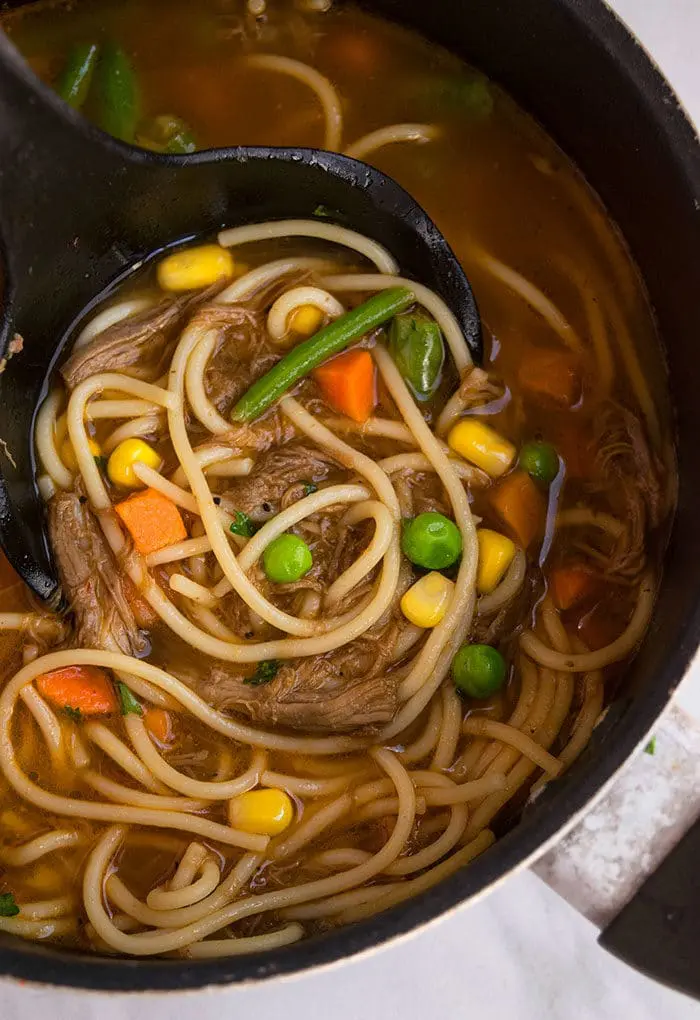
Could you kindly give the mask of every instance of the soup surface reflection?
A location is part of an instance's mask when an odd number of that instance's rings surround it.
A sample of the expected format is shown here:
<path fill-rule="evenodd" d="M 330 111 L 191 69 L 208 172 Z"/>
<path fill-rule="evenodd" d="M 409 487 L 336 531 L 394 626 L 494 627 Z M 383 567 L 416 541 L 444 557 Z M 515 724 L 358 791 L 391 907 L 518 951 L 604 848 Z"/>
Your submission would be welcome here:
<path fill-rule="evenodd" d="M 675 492 L 675 470 L 663 363 L 644 289 L 616 229 L 580 175 L 547 135 L 494 84 L 426 40 L 347 4 L 220 1 L 158 3 L 79 1 L 7 13 L 1 23 L 41 77 L 98 124 L 129 142 L 171 153 L 234 143 L 333 147 L 375 164 L 408 188 L 444 231 L 472 281 L 484 323 L 485 363 L 475 368 L 458 326 L 439 296 L 403 276 L 391 253 L 336 223 L 338 211 L 318 207 L 314 219 L 234 228 L 150 260 L 82 318 L 36 420 L 35 446 L 51 541 L 69 611 L 57 617 L 35 604 L 5 561 L 0 576 L 0 646 L 4 683 L 0 700 L 0 930 L 103 953 L 208 957 L 275 948 L 386 909 L 435 884 L 487 849 L 543 785 L 558 778 L 582 752 L 649 624 Z"/>

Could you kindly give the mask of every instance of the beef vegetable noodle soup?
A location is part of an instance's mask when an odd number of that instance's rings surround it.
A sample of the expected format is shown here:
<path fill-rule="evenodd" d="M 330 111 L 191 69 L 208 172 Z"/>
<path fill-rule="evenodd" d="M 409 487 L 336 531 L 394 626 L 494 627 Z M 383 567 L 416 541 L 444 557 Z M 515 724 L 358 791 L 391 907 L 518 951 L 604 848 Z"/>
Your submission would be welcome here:
<path fill-rule="evenodd" d="M 37 476 L 66 603 L 60 614 L 34 605 L 6 566 L 0 618 L 4 683 L 0 697 L 0 930 L 104 953 L 214 957 L 276 947 L 374 914 L 430 888 L 483 853 L 542 787 L 563 774 L 583 750 L 649 623 L 674 491 L 673 458 L 651 317 L 632 264 L 599 206 L 555 146 L 498 90 L 425 41 L 348 7 L 211 4 L 171 6 L 165 43 L 144 43 L 156 5 L 41 7 L 7 23 L 40 71 L 72 100 L 120 135 L 155 145 L 153 116 L 174 118 L 191 143 L 321 142 L 376 162 L 410 188 L 445 229 L 473 279 L 485 322 L 486 363 L 474 367 L 458 323 L 439 295 L 404 275 L 390 251 L 337 223 L 337 211 L 319 208 L 312 219 L 243 225 L 157 255 L 82 317 L 35 421 Z M 226 82 L 247 98 L 223 119 L 221 95 Z M 387 70 L 375 106 L 364 105 L 366 82 Z M 142 90 L 138 116 L 123 98 Z"/>

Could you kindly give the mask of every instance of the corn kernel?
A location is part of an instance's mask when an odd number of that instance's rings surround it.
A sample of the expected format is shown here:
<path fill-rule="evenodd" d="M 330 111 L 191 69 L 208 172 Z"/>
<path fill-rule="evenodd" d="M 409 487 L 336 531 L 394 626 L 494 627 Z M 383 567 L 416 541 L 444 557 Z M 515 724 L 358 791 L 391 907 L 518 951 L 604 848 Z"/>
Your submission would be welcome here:
<path fill-rule="evenodd" d="M 283 832 L 293 820 L 294 812 L 291 799 L 283 790 L 273 788 L 246 792 L 235 798 L 229 803 L 229 820 L 232 827 L 247 832 L 261 835 L 276 836 Z"/>
<path fill-rule="evenodd" d="M 430 628 L 437 626 L 444 617 L 452 597 L 454 589 L 454 583 L 434 570 L 420 578 L 403 596 L 400 603 L 403 614 L 409 621 L 419 627 Z"/>
<path fill-rule="evenodd" d="M 305 337 L 309 337 L 316 333 L 322 325 L 324 317 L 323 312 L 317 307 L 310 304 L 299 306 L 290 316 L 288 320 L 288 327 L 290 331 L 299 336 Z"/>
<path fill-rule="evenodd" d="M 478 529 L 477 534 L 479 553 L 479 558 L 477 574 L 477 589 L 480 594 L 487 594 L 494 590 L 503 577 L 515 556 L 516 546 L 509 538 L 497 532 L 487 529 Z"/>
<path fill-rule="evenodd" d="M 60 457 L 64 464 L 70 471 L 75 472 L 79 469 L 76 456 L 70 438 L 66 436 L 60 447 Z M 94 439 L 88 439 L 88 446 L 94 458 L 101 456 L 101 448 Z"/>
<path fill-rule="evenodd" d="M 209 286 L 219 280 L 230 279 L 234 274 L 234 262 L 230 251 L 215 244 L 211 244 L 183 250 L 169 255 L 160 262 L 157 269 L 157 277 L 160 287 L 165 290 L 178 292 L 192 290 Z"/>
<path fill-rule="evenodd" d="M 134 472 L 134 464 L 142 463 L 158 471 L 162 465 L 162 460 L 155 450 L 140 439 L 131 438 L 123 441 L 116 447 L 110 456 L 107 465 L 107 475 L 114 484 L 127 488 L 144 488 L 144 483 L 139 480 Z"/>
<path fill-rule="evenodd" d="M 516 447 L 489 426 L 475 419 L 463 419 L 452 428 L 448 436 L 448 444 L 456 452 L 464 458 L 483 470 L 493 478 L 499 477 L 509 469 L 516 457 Z"/>

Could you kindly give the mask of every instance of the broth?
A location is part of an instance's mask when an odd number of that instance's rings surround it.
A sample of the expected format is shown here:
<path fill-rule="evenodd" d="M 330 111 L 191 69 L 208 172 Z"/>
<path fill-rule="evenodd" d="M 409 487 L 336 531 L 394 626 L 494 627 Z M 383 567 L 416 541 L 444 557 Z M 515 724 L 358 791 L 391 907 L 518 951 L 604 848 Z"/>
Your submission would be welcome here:
<path fill-rule="evenodd" d="M 207 638 L 194 645 L 166 618 L 130 547 L 117 563 L 141 592 L 129 652 L 169 673 L 161 688 L 125 672 L 124 644 L 85 640 L 85 629 L 56 634 L 8 569 L 1 579 L 0 610 L 27 616 L 0 635 L 7 679 L 54 643 L 107 650 L 91 664 L 113 672 L 122 707 L 90 719 L 49 697 L 18 699 L 5 754 L 35 785 L 62 798 L 40 811 L 35 791 L 5 774 L 0 815 L 0 888 L 21 911 L 0 917 L 0 929 L 99 951 L 142 952 L 130 933 L 148 931 L 145 953 L 175 950 L 192 956 L 225 954 L 242 937 L 250 950 L 280 945 L 400 902 L 485 850 L 529 794 L 580 753 L 648 621 L 674 499 L 674 462 L 663 362 L 643 285 L 617 231 L 579 174 L 548 136 L 494 84 L 418 36 L 344 3 L 320 14 L 275 2 L 257 19 L 240 2 L 39 4 L 5 16 L 2 24 L 45 81 L 55 83 L 75 43 L 117 41 L 134 66 L 142 97 L 135 138 L 146 142 L 155 116 L 182 117 L 201 147 L 236 144 L 323 145 L 328 129 L 316 91 L 279 68 L 255 66 L 255 56 L 272 54 L 308 64 L 329 78 L 342 100 L 342 148 L 361 153 L 410 191 L 442 229 L 470 276 L 484 321 L 486 375 L 474 374 L 455 340 L 430 398 L 417 404 L 432 433 L 446 440 L 459 422 L 480 420 L 513 445 L 504 479 L 459 462 L 471 506 L 463 511 L 426 463 L 390 475 L 404 521 L 430 511 L 461 524 L 464 556 L 436 569 L 460 591 L 469 548 L 475 550 L 470 511 L 485 530 L 514 539 L 518 556 L 493 589 L 482 588 L 473 626 L 461 619 L 473 643 L 499 650 L 508 668 L 503 684 L 457 699 L 443 659 L 421 683 L 444 680 L 398 730 L 395 723 L 422 685 L 372 717 L 374 690 L 348 720 L 265 700 L 279 682 L 277 652 L 246 661 L 228 703 L 222 693 L 231 677 L 212 679 L 210 640 L 281 644 L 286 631 L 269 623 L 235 594 L 201 603 L 222 582 L 222 564 L 205 547 L 188 557 L 152 565 L 150 574 L 183 616 Z M 278 259 L 323 257 L 331 267 L 309 267 L 239 298 L 244 314 L 220 311 L 221 294 L 208 296 L 177 320 L 177 337 L 211 322 L 224 332 L 199 375 L 218 371 L 234 383 L 216 405 L 213 374 L 203 386 L 216 414 L 198 412 L 189 389 L 188 441 L 197 449 L 217 440 L 204 421 L 224 417 L 291 344 L 289 318 L 276 348 L 269 311 L 280 297 L 309 282 L 349 310 L 373 298 L 373 287 L 351 279 L 376 270 L 354 251 L 306 237 L 264 239 L 264 229 L 252 244 L 232 241 L 234 281 Z M 228 458 L 252 461 L 240 479 L 212 474 L 205 481 L 243 539 L 297 501 L 333 485 L 357 485 L 364 461 L 322 460 L 323 443 L 296 421 L 290 442 L 313 445 L 318 478 L 296 475 L 278 498 L 243 504 L 248 476 L 271 486 L 284 468 L 270 456 L 286 446 L 278 437 L 266 447 L 234 442 Z M 72 513 L 116 523 L 111 507 L 128 501 L 106 462 L 125 434 L 119 414 L 91 420 L 80 443 L 96 442 L 97 471 L 70 468 L 64 450 L 66 393 L 100 374 L 96 368 L 70 378 L 53 380 L 56 402 L 43 433 L 59 451 L 59 476 L 44 456 L 41 485 L 52 506 L 73 496 Z M 235 815 L 231 795 L 183 805 L 204 784 L 227 783 L 249 770 L 257 744 L 226 730 L 227 719 L 264 725 L 266 787 L 287 793 L 294 821 L 262 849 L 217 838 Z M 249 575 L 276 611 L 303 618 L 353 562 L 333 553 L 349 529 L 356 553 L 373 535 L 362 522 L 343 532 L 333 507 L 312 514 L 291 529 L 314 553 L 313 588 L 279 587 L 256 566 Z M 406 440 L 372 434 L 340 414 L 318 379 L 301 381 L 294 398 L 373 464 L 406 454 Z M 395 660 L 391 641 L 409 640 L 412 633 L 394 597 L 390 630 L 375 632 L 377 661 L 389 646 L 382 682 L 408 686 L 432 631 L 426 626 Z M 381 368 L 370 419 L 404 428 L 407 420 L 381 354 L 386 337 L 381 326 L 359 341 Z M 153 416 L 143 429 L 162 477 L 192 486 L 173 436 Z M 177 906 L 174 927 L 227 908 L 231 917 L 173 943 L 156 939 L 159 895 Z M 138 300 L 143 317 L 173 298 L 151 267 L 105 301 Z M 200 834 L 119 816 L 122 803 L 162 810 L 178 795 L 181 815 L 206 822 Z M 403 843 L 383 867 L 354 883 L 333 880 L 381 855 L 407 817 L 404 771 L 419 793 Z M 496 496 L 514 476 L 544 514 L 529 542 L 526 523 Z M 530 443 L 554 446 L 558 460 L 545 485 L 523 458 Z M 417 139 L 373 146 L 369 134 L 408 120 Z M 187 538 L 207 539 L 197 511 L 180 502 Z M 96 889 L 106 874 L 109 922 L 101 933 Z M 109 400 L 151 399 L 126 379 Z M 118 813 L 89 821 L 79 815 L 107 801 Z M 147 380 L 161 391 L 173 349 Z M 402 567 L 416 583 L 426 566 L 405 555 Z M 205 708 L 192 711 L 177 677 L 196 692 Z M 374 584 L 391 559 L 388 546 L 368 576 Z M 139 733 L 156 748 L 162 764 L 144 758 Z M 218 879 L 199 899 L 194 885 L 215 871 Z M 592 665 L 571 670 L 567 659 L 590 652 Z M 463 803 L 453 789 L 485 780 Z M 80 892 L 86 868 L 92 876 L 93 898 Z M 99 104 L 88 96 L 84 112 L 99 119 Z M 332 682 L 342 689 L 348 679 L 341 664 Z M 244 906 L 268 892 L 270 907 Z M 272 678 L 252 672 L 274 660 Z M 66 588 L 65 558 L 53 541 Z M 332 211 L 319 210 L 319 223 L 332 222 Z M 85 608 L 73 597 L 78 624 Z"/>

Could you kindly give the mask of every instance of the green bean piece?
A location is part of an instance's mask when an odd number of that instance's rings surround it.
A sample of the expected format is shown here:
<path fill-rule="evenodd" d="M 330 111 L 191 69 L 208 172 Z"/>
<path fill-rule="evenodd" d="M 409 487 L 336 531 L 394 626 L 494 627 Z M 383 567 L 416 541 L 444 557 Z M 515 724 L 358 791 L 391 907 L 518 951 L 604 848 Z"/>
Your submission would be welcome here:
<path fill-rule="evenodd" d="M 107 43 L 98 62 L 95 75 L 98 95 L 98 124 L 106 132 L 123 141 L 133 143 L 135 138 L 135 130 L 138 119 L 139 103 L 138 88 L 134 72 L 124 51 L 113 43 Z"/>
<path fill-rule="evenodd" d="M 137 138 L 138 144 L 153 151 L 174 154 L 186 154 L 194 152 L 197 148 L 197 144 L 190 128 L 181 118 L 168 114 L 157 116 L 148 122 Z"/>
<path fill-rule="evenodd" d="M 56 91 L 64 101 L 77 110 L 81 109 L 84 104 L 88 94 L 99 52 L 99 46 L 95 43 L 82 43 L 76 45 L 70 50 L 66 63 L 56 84 Z"/>
<path fill-rule="evenodd" d="M 409 288 L 397 287 L 378 292 L 358 307 L 346 313 L 294 348 L 260 379 L 254 383 L 234 407 L 231 418 L 236 422 L 251 421 L 258 417 L 296 383 L 324 361 L 342 351 L 359 338 L 387 322 L 415 302 L 415 296 Z"/>
<path fill-rule="evenodd" d="M 429 400 L 439 386 L 445 358 L 445 349 L 442 333 L 437 323 L 422 313 L 410 313 L 395 317 L 391 325 L 389 339 L 389 350 L 401 374 L 416 398 L 421 401 Z"/>

